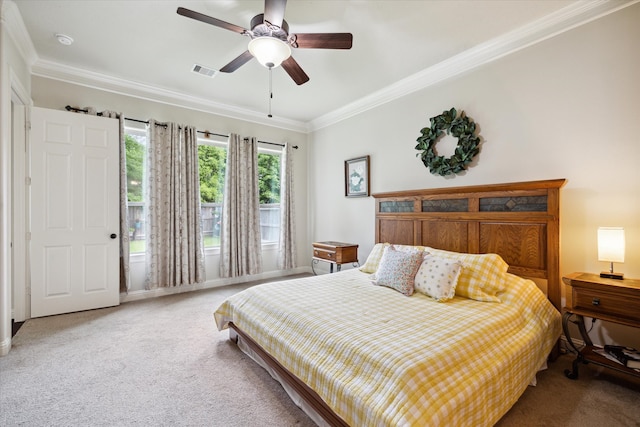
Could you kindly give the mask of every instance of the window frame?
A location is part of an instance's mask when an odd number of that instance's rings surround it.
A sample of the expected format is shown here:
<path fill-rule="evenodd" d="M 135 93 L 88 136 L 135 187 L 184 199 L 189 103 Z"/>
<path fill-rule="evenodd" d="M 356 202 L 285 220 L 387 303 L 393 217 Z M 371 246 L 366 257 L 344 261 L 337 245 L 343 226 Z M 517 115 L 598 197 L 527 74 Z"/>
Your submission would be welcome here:
<path fill-rule="evenodd" d="M 124 131 L 125 135 L 145 136 L 145 145 L 148 141 L 148 124 L 125 119 Z M 197 140 L 198 145 L 207 145 L 214 146 L 228 150 L 228 137 L 224 137 L 217 135 L 208 135 L 207 137 L 198 135 Z M 280 168 L 280 183 L 282 179 L 281 173 L 282 169 L 282 157 L 283 153 L 281 147 L 275 148 L 268 147 L 263 143 L 259 142 L 258 149 L 259 154 L 275 155 L 279 158 Z M 262 239 L 262 232 L 261 235 L 261 246 L 263 250 L 269 250 L 279 247 L 279 238 L 274 241 L 266 241 Z M 205 247 L 203 242 L 203 248 L 206 254 L 220 254 L 220 245 Z M 130 257 L 136 258 L 145 257 L 146 251 L 140 252 L 130 252 Z M 145 207 L 145 200 L 141 202 L 128 202 L 128 207 L 133 204 L 142 206 L 144 212 Z M 145 177 L 146 165 L 146 156 L 143 160 L 143 186 Z M 281 216 L 278 219 L 278 236 L 279 234 L 279 228 L 281 221 Z M 129 224 L 130 228 L 133 225 Z"/>
<path fill-rule="evenodd" d="M 228 137 L 224 137 L 217 135 L 211 135 L 208 137 L 198 135 L 197 140 L 198 146 L 203 145 L 207 145 L 222 148 L 228 152 Z M 204 235 L 203 238 L 203 249 L 206 254 L 220 254 L 220 245 L 214 246 L 204 246 Z M 202 205 L 201 210 L 202 212 Z"/>
<path fill-rule="evenodd" d="M 148 142 L 148 124 L 125 119 L 124 126 L 124 135 L 133 135 L 144 136 L 145 140 L 145 147 Z M 144 187 L 144 182 L 146 167 L 146 156 L 143 156 L 143 181 L 140 183 L 143 187 L 143 200 L 140 202 L 131 202 L 127 199 L 127 214 L 129 222 L 128 226 L 130 228 L 135 225 L 131 223 L 129 216 L 129 208 L 134 204 L 134 206 L 141 206 L 143 210 L 143 217 L 145 214 Z M 129 258 L 138 258 L 145 257 L 146 251 L 138 252 L 131 252 L 131 242 L 130 240 L 130 247 Z M 128 179 L 127 181 L 127 190 L 128 188 Z M 146 244 L 146 238 L 145 240 L 145 246 Z"/>
<path fill-rule="evenodd" d="M 279 245 L 280 227 L 282 222 L 281 217 L 282 213 L 281 206 L 282 195 L 281 191 L 282 187 L 282 163 L 283 147 L 276 148 L 269 148 L 264 146 L 267 145 L 263 143 L 259 143 L 258 148 L 258 154 L 265 154 L 274 155 L 279 158 L 280 170 L 280 178 L 279 176 L 280 184 L 280 214 L 278 218 L 278 239 L 274 241 L 263 241 L 261 232 L 261 246 L 264 248 L 270 248 L 268 249 L 276 248 L 276 250 Z M 261 208 L 264 205 L 260 204 Z M 263 224 L 260 224 L 261 229 Z"/>

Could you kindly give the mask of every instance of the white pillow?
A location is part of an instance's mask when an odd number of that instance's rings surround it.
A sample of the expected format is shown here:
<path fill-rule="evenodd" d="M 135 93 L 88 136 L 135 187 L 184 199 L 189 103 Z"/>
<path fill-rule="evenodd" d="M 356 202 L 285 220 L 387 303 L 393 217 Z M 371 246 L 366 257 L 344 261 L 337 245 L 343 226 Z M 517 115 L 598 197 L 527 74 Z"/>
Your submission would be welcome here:
<path fill-rule="evenodd" d="M 430 255 L 426 255 L 415 277 L 414 290 L 431 297 L 438 301 L 443 302 L 451 299 L 455 296 L 455 291 L 459 276 L 462 270 L 462 264 L 456 260 L 443 258 Z"/>

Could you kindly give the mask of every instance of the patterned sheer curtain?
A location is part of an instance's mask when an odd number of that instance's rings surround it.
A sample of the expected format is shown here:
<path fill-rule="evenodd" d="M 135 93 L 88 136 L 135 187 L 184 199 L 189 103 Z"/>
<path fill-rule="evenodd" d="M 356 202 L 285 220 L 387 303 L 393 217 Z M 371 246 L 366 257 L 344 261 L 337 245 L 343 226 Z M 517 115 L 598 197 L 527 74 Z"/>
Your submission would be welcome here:
<path fill-rule="evenodd" d="M 290 143 L 285 143 L 282 154 L 281 167 L 280 227 L 280 232 L 278 256 L 278 267 L 283 270 L 296 268 L 295 220 L 295 208 L 293 178 L 293 148 Z"/>
<path fill-rule="evenodd" d="M 147 275 L 146 288 L 170 287 L 204 282 L 205 278 L 201 227 L 197 135 L 195 127 L 183 126 L 172 123 L 159 123 L 150 119 L 147 158 L 148 179 L 146 184 L 147 222 L 148 228 L 146 246 Z"/>
<path fill-rule="evenodd" d="M 233 277 L 260 273 L 262 269 L 261 239 L 259 215 L 258 160 L 258 144 L 256 138 L 244 139 L 232 133 L 229 137 L 226 167 L 222 219 L 220 273 L 221 277 Z"/>
<path fill-rule="evenodd" d="M 121 113 L 110 111 L 96 112 L 96 109 L 92 107 L 87 107 L 83 110 L 76 110 L 91 115 L 99 115 L 105 117 L 119 119 L 119 164 L 120 222 L 120 292 L 127 292 L 130 288 L 130 270 L 129 263 L 130 243 L 128 213 L 127 178 L 124 117 Z"/>
<path fill-rule="evenodd" d="M 120 179 L 120 250 L 120 292 L 127 292 L 130 288 L 129 260 L 130 244 L 129 230 L 128 211 L 127 178 L 126 154 L 124 121 L 124 117 L 121 113 L 117 113 L 112 111 L 105 111 L 101 114 L 105 117 L 116 118 L 119 120 L 119 135 Z"/>

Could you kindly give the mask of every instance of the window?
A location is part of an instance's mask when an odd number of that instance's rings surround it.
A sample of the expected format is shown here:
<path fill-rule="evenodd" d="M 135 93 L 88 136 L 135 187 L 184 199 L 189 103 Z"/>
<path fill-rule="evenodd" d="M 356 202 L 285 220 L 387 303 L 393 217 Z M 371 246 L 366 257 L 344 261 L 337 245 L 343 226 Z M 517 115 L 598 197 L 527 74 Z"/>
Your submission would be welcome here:
<path fill-rule="evenodd" d="M 146 126 L 127 121 L 125 121 L 125 141 L 127 176 L 128 215 L 130 238 L 130 253 L 145 253 L 145 220 L 144 187 L 145 171 L 144 164 L 147 135 Z"/>
<path fill-rule="evenodd" d="M 209 248 L 219 247 L 227 149 L 227 138 L 198 138 L 198 145 L 202 228 L 204 247 Z M 125 138 L 127 169 L 127 190 L 129 206 L 128 210 L 130 231 L 130 254 L 145 253 L 145 205 L 144 201 L 145 155 L 147 140 L 147 130 L 145 125 L 126 120 Z M 279 239 L 280 217 L 280 195 L 281 151 L 260 147 L 258 157 L 260 217 L 261 236 L 263 245 L 277 243 Z"/>
<path fill-rule="evenodd" d="M 278 243 L 279 239 L 280 221 L 280 203 L 281 155 L 280 151 L 271 150 L 259 148 L 258 159 L 259 189 L 260 217 L 261 238 L 263 244 Z"/>
<path fill-rule="evenodd" d="M 227 150 L 226 147 L 227 144 L 220 141 L 216 142 L 209 139 L 202 139 L 198 138 L 198 144 L 199 167 L 200 183 L 201 213 L 203 240 L 205 248 L 220 246 L 220 229 L 222 217 L 222 208 Z"/>

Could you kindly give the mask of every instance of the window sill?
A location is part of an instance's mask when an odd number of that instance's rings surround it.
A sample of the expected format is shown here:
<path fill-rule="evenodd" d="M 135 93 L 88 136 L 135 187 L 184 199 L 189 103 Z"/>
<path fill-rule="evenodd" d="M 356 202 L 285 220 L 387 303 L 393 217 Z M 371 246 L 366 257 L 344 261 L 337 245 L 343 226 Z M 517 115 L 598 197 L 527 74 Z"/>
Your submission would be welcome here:
<path fill-rule="evenodd" d="M 268 243 L 264 243 L 261 245 L 262 251 L 278 251 L 278 242 L 270 242 Z M 215 247 L 208 247 L 204 248 L 204 252 L 205 256 L 214 256 L 220 254 L 220 247 L 219 246 Z M 135 253 L 130 253 L 130 262 L 139 262 L 144 260 L 146 254 L 141 252 Z"/>

